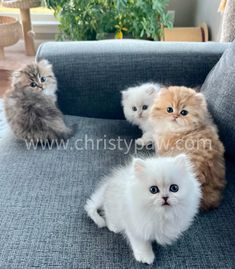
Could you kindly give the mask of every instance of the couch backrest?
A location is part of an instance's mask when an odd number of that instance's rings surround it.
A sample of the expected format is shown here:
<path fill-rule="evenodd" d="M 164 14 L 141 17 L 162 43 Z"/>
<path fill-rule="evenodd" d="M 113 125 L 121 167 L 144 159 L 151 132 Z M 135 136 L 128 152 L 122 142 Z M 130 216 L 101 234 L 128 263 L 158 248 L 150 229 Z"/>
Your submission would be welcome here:
<path fill-rule="evenodd" d="M 227 45 L 218 43 L 176 43 L 158 42 L 135 40 L 109 40 L 105 41 L 63 42 L 50 42 L 41 45 L 37 53 L 37 59 L 47 58 L 53 65 L 55 74 L 58 80 L 59 89 L 58 94 L 59 106 L 65 114 L 91 117 L 108 118 L 118 119 L 123 117 L 122 109 L 120 104 L 121 98 L 120 91 L 135 84 L 150 81 L 159 82 L 165 84 L 184 85 L 192 87 L 200 86 L 213 66 L 216 64 Z"/>

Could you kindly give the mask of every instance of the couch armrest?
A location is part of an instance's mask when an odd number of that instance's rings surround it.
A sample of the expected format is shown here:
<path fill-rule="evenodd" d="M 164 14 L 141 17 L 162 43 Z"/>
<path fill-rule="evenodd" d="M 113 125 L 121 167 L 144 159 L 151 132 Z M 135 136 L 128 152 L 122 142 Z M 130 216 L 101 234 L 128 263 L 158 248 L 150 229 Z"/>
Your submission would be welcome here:
<path fill-rule="evenodd" d="M 110 118 L 123 118 L 122 110 L 120 104 L 120 91 L 133 84 L 151 81 L 155 81 L 165 84 L 184 85 L 193 87 L 201 85 L 209 72 L 219 59 L 224 50 L 229 45 L 218 43 L 176 43 L 158 42 L 135 40 L 109 40 L 105 41 L 62 42 L 50 42 L 42 44 L 39 48 L 37 54 L 37 59 L 47 58 L 53 65 L 55 74 L 58 80 L 59 89 L 58 94 L 59 106 L 65 114 L 91 117 Z"/>

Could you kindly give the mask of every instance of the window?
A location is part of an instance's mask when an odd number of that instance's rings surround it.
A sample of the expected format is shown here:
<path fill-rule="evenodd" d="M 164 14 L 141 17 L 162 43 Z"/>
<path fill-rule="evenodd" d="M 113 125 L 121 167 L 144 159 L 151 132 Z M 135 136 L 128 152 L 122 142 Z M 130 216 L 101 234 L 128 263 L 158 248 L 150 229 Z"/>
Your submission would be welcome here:
<path fill-rule="evenodd" d="M 55 35 L 57 32 L 58 23 L 54 17 L 53 12 L 54 11 L 47 8 L 42 6 L 43 7 L 34 8 L 30 9 L 31 15 L 32 26 L 34 31 L 36 34 L 36 39 L 43 39 L 47 40 L 50 39 L 54 39 Z M 20 14 L 19 9 L 9 8 L 3 7 L 0 2 L 0 15 L 11 16 L 15 17 L 16 19 L 20 20 Z"/>

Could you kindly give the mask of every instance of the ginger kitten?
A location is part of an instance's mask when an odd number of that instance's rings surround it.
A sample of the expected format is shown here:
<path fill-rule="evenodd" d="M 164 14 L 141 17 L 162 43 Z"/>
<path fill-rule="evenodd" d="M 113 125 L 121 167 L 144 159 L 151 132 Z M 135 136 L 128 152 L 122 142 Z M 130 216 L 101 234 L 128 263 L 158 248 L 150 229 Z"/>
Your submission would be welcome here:
<path fill-rule="evenodd" d="M 217 128 L 213 122 L 208 111 L 206 101 L 202 94 L 196 92 L 192 89 L 184 87 L 173 86 L 168 88 L 162 88 L 156 98 L 151 110 L 151 120 L 154 125 L 154 136 L 155 146 L 161 156 L 174 156 L 184 152 L 189 157 L 194 167 L 195 173 L 201 184 L 203 197 L 201 203 L 201 208 L 207 210 L 218 207 L 222 197 L 222 193 L 226 183 L 225 178 L 224 149 L 223 145 L 219 138 Z"/>

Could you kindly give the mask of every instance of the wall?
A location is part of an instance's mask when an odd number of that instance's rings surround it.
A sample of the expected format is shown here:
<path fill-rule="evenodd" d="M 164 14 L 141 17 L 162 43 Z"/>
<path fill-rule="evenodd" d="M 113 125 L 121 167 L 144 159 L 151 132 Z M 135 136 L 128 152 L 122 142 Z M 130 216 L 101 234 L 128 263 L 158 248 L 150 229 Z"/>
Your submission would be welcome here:
<path fill-rule="evenodd" d="M 209 32 L 210 40 L 219 41 L 220 30 L 221 18 L 222 18 L 221 14 L 217 12 L 219 6 L 220 0 L 171 0 L 169 6 L 169 10 L 175 10 L 175 26 L 181 27 L 194 26 L 198 26 L 202 22 L 206 22 L 209 28 Z"/>
<path fill-rule="evenodd" d="M 195 15 L 194 20 L 194 25 L 199 25 L 201 21 L 202 22 L 208 23 L 207 24 L 209 28 L 209 35 L 211 40 L 215 41 L 219 41 L 220 35 L 220 29 L 221 25 L 222 15 L 217 11 L 220 3 L 220 0 L 198 0 L 197 2 Z"/>
<path fill-rule="evenodd" d="M 178 27 L 192 26 L 194 22 L 194 15 L 196 8 L 197 0 L 171 0 L 168 10 L 175 10 L 175 26 Z"/>

